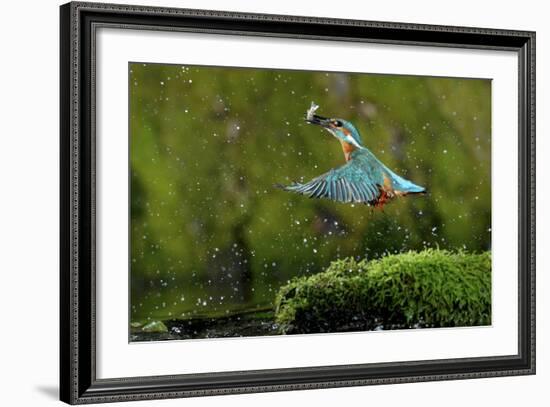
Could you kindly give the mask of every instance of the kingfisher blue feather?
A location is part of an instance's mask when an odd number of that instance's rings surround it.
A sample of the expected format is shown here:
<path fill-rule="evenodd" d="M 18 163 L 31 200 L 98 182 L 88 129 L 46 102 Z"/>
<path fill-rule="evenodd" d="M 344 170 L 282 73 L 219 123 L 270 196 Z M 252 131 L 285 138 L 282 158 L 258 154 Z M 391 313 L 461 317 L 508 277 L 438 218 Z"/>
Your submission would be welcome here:
<path fill-rule="evenodd" d="M 314 114 L 319 106 L 312 103 L 306 114 L 306 122 L 320 126 L 326 130 L 340 141 L 346 162 L 343 166 L 332 169 L 306 183 L 294 183 L 287 186 L 281 186 L 284 190 L 301 194 L 313 198 L 324 198 L 343 203 L 362 203 L 374 207 L 381 208 L 395 197 L 425 193 L 426 189 L 398 175 L 386 166 L 370 151 L 363 144 L 360 134 L 353 124 L 348 121 L 338 118 L 327 118 Z"/>

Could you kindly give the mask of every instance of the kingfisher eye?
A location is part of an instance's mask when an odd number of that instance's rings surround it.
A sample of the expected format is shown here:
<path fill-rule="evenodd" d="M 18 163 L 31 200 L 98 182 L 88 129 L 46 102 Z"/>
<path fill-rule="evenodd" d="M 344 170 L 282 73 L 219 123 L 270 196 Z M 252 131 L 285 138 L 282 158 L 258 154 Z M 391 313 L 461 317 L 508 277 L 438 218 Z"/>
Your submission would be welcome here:
<path fill-rule="evenodd" d="M 342 127 L 342 122 L 338 120 L 334 120 L 333 123 L 334 125 L 338 127 Z"/>

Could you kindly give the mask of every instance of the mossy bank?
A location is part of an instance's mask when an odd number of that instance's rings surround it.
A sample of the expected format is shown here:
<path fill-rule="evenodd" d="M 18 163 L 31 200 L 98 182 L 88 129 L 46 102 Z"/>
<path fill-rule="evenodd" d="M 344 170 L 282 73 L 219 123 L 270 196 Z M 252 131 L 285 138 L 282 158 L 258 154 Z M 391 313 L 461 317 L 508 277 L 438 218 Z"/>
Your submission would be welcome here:
<path fill-rule="evenodd" d="M 276 321 L 283 333 L 343 332 L 361 330 L 424 327 L 444 327 L 489 325 L 491 321 L 491 252 L 476 253 L 458 252 L 431 249 L 420 252 L 411 252 L 387 256 L 373 261 L 349 259 L 334 261 L 326 271 L 312 276 L 294 279 L 279 290 L 276 300 Z"/>

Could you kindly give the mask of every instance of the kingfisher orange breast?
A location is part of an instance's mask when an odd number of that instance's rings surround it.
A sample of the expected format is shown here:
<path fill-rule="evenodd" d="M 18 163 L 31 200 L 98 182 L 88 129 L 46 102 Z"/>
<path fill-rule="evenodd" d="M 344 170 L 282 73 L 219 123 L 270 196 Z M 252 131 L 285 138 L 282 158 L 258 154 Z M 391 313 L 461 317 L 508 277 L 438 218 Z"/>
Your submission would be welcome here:
<path fill-rule="evenodd" d="M 346 142 L 342 140 L 340 140 L 345 157 L 346 161 L 349 161 L 351 157 L 350 157 L 352 152 L 357 148 L 351 144 Z"/>

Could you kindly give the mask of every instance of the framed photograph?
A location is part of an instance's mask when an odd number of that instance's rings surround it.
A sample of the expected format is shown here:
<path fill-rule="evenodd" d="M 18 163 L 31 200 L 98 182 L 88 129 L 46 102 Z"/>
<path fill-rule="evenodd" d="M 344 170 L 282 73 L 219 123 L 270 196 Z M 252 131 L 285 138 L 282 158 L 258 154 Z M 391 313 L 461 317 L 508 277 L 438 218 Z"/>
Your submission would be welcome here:
<path fill-rule="evenodd" d="M 61 400 L 73 404 L 533 374 L 535 368 L 535 32 L 503 30 L 86 3 L 61 5 L 61 277 Z"/>

